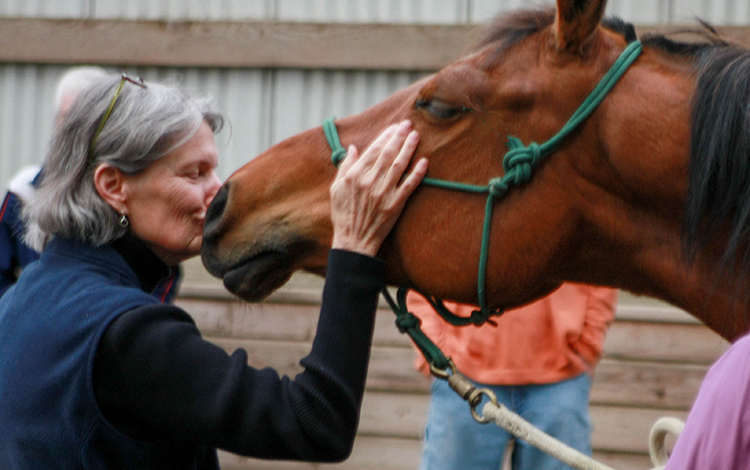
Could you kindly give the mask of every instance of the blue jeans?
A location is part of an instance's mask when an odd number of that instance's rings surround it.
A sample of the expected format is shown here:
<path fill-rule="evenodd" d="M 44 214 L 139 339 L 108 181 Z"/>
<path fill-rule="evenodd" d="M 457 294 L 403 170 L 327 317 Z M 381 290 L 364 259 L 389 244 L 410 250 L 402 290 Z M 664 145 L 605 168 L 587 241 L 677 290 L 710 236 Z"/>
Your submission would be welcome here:
<path fill-rule="evenodd" d="M 497 470 L 501 468 L 506 450 L 513 437 L 494 423 L 479 424 L 472 418 L 468 403 L 457 395 L 444 380 L 435 379 L 432 386 L 432 397 L 423 447 L 422 470 Z M 591 455 L 591 423 L 589 409 L 591 377 L 587 372 L 571 379 L 556 383 L 540 385 L 506 386 L 475 385 L 493 390 L 500 402 L 539 429 L 581 452 Z M 520 440 L 515 440 L 511 460 L 513 470 L 569 470 L 568 466 Z M 481 412 L 482 404 L 476 409 Z"/>

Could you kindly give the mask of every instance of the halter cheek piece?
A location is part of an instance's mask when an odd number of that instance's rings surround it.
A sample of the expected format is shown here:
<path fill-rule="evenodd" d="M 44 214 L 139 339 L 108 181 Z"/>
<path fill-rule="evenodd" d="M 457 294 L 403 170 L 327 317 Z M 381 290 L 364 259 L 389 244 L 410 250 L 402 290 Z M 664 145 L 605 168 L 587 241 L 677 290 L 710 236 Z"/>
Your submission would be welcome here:
<path fill-rule="evenodd" d="M 424 295 L 442 317 L 450 323 L 459 326 L 471 324 L 479 325 L 489 321 L 491 316 L 502 314 L 502 311 L 488 309 L 486 301 L 486 275 L 492 215 L 495 200 L 501 198 L 514 186 L 519 186 L 529 181 L 533 170 L 538 166 L 542 159 L 550 155 L 558 145 L 592 113 L 642 52 L 642 43 L 636 39 L 626 47 L 613 65 L 559 132 L 542 144 L 532 142 L 526 146 L 518 137 L 508 136 L 507 144 L 508 150 L 503 159 L 504 176 L 492 178 L 487 186 L 482 186 L 424 177 L 421 184 L 440 188 L 487 195 L 478 273 L 478 297 L 480 309 L 473 312 L 470 318 L 460 317 L 452 314 L 439 299 Z M 433 369 L 443 370 L 451 366 L 449 360 L 421 331 L 418 319 L 406 310 L 406 293 L 409 288 L 401 287 L 398 291 L 398 305 L 392 298 L 387 290 L 383 290 L 384 296 L 397 316 L 397 324 L 400 330 L 409 334 L 422 352 Z M 346 155 L 346 150 L 341 144 L 333 117 L 323 121 L 323 129 L 332 152 L 331 157 L 333 164 L 337 166 Z"/>

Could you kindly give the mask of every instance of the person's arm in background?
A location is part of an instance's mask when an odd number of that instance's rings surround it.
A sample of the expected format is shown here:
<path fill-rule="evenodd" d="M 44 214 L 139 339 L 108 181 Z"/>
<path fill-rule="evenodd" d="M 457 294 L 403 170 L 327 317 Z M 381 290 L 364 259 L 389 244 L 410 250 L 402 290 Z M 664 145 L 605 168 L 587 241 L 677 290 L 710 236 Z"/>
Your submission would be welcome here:
<path fill-rule="evenodd" d="M 584 322 L 579 340 L 571 346 L 582 358 L 592 366 L 597 364 L 603 352 L 605 337 L 608 330 L 614 320 L 618 293 L 617 289 L 584 285 L 579 285 L 580 289 L 588 294 L 588 300 Z"/>
<path fill-rule="evenodd" d="M 13 179 L 0 209 L 0 296 L 16 282 L 20 269 L 39 258 L 39 254 L 24 243 L 22 239 L 24 228 L 21 213 L 24 202 L 34 197 L 35 187 L 40 170 L 40 166 L 33 166 L 22 169 Z"/>
<path fill-rule="evenodd" d="M 15 264 L 15 246 L 13 238 L 13 229 L 17 215 L 17 211 L 18 200 L 11 192 L 7 193 L 0 209 L 0 296 L 4 294 L 16 281 Z"/>

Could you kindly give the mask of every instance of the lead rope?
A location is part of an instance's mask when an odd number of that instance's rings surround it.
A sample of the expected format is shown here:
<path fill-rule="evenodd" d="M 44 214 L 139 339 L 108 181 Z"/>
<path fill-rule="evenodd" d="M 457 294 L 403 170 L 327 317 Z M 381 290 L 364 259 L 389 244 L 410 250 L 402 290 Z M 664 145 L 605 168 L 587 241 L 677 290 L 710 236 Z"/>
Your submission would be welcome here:
<path fill-rule="evenodd" d="M 478 389 L 464 376 L 458 372 L 452 361 L 448 357 L 451 373 L 437 370 L 431 367 L 431 372 L 439 378 L 445 379 L 456 393 L 469 403 L 473 418 L 478 422 L 484 424 L 491 421 L 516 438 L 520 439 L 571 467 L 580 470 L 616 470 L 573 448 L 540 430 L 497 401 L 495 394 L 487 388 Z M 655 470 L 663 470 L 668 460 L 665 441 L 668 434 L 679 436 L 684 427 L 684 422 L 672 417 L 662 417 L 654 424 L 650 433 L 649 444 L 650 458 Z M 485 395 L 489 401 L 483 405 L 481 413 L 477 411 Z"/>
<path fill-rule="evenodd" d="M 532 170 L 540 163 L 541 159 L 551 154 L 558 144 L 592 113 L 642 51 L 641 41 L 633 41 L 626 47 L 612 67 L 557 134 L 541 145 L 533 142 L 526 146 L 517 137 L 509 136 L 507 144 L 508 150 L 503 160 L 504 176 L 491 179 L 488 185 L 482 186 L 424 177 L 421 184 L 440 188 L 487 195 L 478 273 L 478 297 L 480 310 L 473 312 L 470 318 L 458 317 L 448 310 L 440 299 L 424 295 L 441 317 L 450 323 L 458 326 L 472 324 L 479 326 L 502 312 L 486 308 L 486 275 L 492 215 L 495 200 L 503 197 L 511 187 L 522 185 L 530 180 Z M 430 365 L 431 372 L 438 378 L 447 380 L 449 384 L 461 397 L 469 402 L 473 418 L 481 423 L 494 422 L 511 434 L 574 468 L 581 470 L 614 470 L 539 430 L 498 402 L 493 392 L 488 389 L 477 389 L 466 377 L 459 373 L 453 363 L 421 330 L 421 321 L 406 308 L 407 287 L 400 287 L 397 292 L 396 302 L 385 287 L 381 292 L 396 316 L 396 324 L 400 332 L 407 333 Z M 340 141 L 334 118 L 328 118 L 322 123 L 325 136 L 332 151 L 331 156 L 332 163 L 337 167 L 347 153 Z M 654 465 L 666 464 L 666 453 L 664 446 L 666 432 L 674 432 L 679 426 L 671 425 L 665 433 L 662 429 L 656 431 L 656 423 L 651 438 L 651 457 Z M 485 395 L 490 401 L 483 406 L 481 415 L 477 410 Z"/>

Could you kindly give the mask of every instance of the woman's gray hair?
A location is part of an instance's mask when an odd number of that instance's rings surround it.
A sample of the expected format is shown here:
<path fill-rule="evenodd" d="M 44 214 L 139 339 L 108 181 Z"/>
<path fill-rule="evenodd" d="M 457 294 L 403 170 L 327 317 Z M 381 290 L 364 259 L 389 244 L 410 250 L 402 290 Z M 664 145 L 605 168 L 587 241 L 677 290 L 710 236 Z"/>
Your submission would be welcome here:
<path fill-rule="evenodd" d="M 160 159 L 192 138 L 203 122 L 207 122 L 214 133 L 219 132 L 224 124 L 224 116 L 211 109 L 208 100 L 191 98 L 175 86 L 148 82 L 145 88 L 126 81 L 114 106 L 89 155 L 92 138 L 112 101 L 121 76 L 110 76 L 80 92 L 54 134 L 44 162 L 41 182 L 34 200 L 22 209 L 27 228 L 24 239 L 34 250 L 41 251 L 52 238 L 57 237 L 78 239 L 98 246 L 111 242 L 125 234 L 125 230 L 118 222 L 120 215 L 98 195 L 94 183 L 94 171 L 101 163 L 107 163 L 127 174 L 138 174 Z"/>

